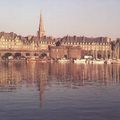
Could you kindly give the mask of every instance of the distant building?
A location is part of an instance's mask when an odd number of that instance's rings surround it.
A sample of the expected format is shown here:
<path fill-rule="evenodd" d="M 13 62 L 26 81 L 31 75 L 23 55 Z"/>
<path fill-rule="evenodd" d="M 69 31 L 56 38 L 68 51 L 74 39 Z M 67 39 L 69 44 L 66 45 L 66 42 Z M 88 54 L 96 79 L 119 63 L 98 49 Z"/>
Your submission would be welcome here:
<path fill-rule="evenodd" d="M 86 56 L 91 56 L 95 59 L 106 59 L 115 58 L 120 59 L 120 39 L 118 39 L 115 41 L 111 41 L 111 39 L 106 37 L 95 37 L 97 38 L 90 37 L 90 38 L 83 36 L 66 36 L 62 38 L 59 38 L 47 37 L 45 33 L 43 19 L 42 14 L 40 14 L 40 18 L 39 29 L 36 36 L 31 36 L 23 37 L 12 32 L 10 33 L 1 32 L 0 35 L 0 57 L 2 57 L 6 52 L 13 53 L 13 54 L 20 53 L 24 56 L 32 56 L 37 55 L 38 57 L 42 54 L 45 53 L 50 58 L 58 59 L 61 58 L 78 59 L 83 58 Z"/>
<path fill-rule="evenodd" d="M 113 50 L 113 54 L 114 56 L 113 57 L 117 59 L 120 59 L 120 38 L 117 39 L 117 40 L 113 42 L 112 46 Z"/>
<path fill-rule="evenodd" d="M 50 58 L 58 59 L 62 58 L 73 59 L 81 58 L 81 48 L 79 46 L 75 47 L 67 46 L 50 46 L 49 52 L 50 54 Z"/>
<path fill-rule="evenodd" d="M 67 37 L 63 37 L 59 42 L 58 40 L 56 47 L 50 49 L 55 49 L 53 50 L 49 50 L 53 53 L 49 53 L 52 55 L 61 56 L 62 52 L 63 53 L 62 58 L 65 54 L 68 58 L 84 58 L 84 56 L 88 55 L 90 56 L 94 56 L 92 57 L 96 59 L 100 58 L 99 59 L 103 58 L 106 59 L 110 58 L 112 50 L 111 52 L 111 39 L 104 37 L 93 38 L 89 38 L 82 36 L 84 37 L 80 37 L 72 36 L 74 37 L 69 36 L 65 36 Z M 68 52 L 65 52 L 66 51 Z"/>
<path fill-rule="evenodd" d="M 16 35 L 18 34 L 13 33 L 9 33 L 1 32 L 0 35 L 0 50 L 10 50 L 8 51 L 13 50 L 37 50 L 37 44 L 35 40 L 36 38 L 37 37 L 33 38 L 35 37 L 28 38 L 30 37 L 24 37 Z"/>

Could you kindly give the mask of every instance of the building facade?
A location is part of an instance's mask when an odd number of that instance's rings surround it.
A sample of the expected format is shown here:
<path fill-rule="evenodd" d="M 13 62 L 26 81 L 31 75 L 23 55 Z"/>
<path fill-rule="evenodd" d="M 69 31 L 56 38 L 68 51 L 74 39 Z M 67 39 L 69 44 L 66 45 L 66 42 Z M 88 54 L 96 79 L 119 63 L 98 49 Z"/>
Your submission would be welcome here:
<path fill-rule="evenodd" d="M 112 44 L 113 48 L 113 54 L 114 56 L 113 57 L 117 59 L 120 59 L 120 38 L 119 38 Z"/>
<path fill-rule="evenodd" d="M 102 59 L 100 58 L 106 59 L 110 59 L 112 54 L 111 43 L 111 39 L 106 37 L 91 38 L 83 37 L 85 36 L 81 37 L 72 36 L 74 37 L 69 36 L 65 36 L 67 37 L 64 37 L 60 40 L 58 41 L 56 46 L 55 47 L 51 47 L 50 52 L 51 57 L 59 58 L 62 57 L 67 56 L 68 58 L 72 58 L 77 59 L 84 58 L 86 56 L 91 56 L 95 59 Z"/>
<path fill-rule="evenodd" d="M 115 41 L 111 41 L 111 39 L 106 37 L 95 37 L 97 38 L 90 37 L 90 38 L 83 36 L 78 36 L 80 37 L 74 36 L 66 36 L 62 38 L 60 38 L 46 37 L 45 31 L 44 29 L 43 18 L 41 14 L 40 17 L 39 29 L 36 36 L 31 36 L 23 37 L 14 33 L 9 33 L 1 32 L 0 35 L 0 58 L 1 58 L 7 53 L 12 53 L 12 54 L 14 57 L 16 53 L 20 53 L 19 55 L 27 57 L 30 56 L 36 56 L 40 57 L 44 52 L 46 54 L 48 58 L 58 59 L 61 58 L 76 59 L 80 59 L 85 57 L 86 56 L 91 56 L 95 59 L 109 59 L 113 58 L 120 59 L 120 39 L 118 39 Z"/>

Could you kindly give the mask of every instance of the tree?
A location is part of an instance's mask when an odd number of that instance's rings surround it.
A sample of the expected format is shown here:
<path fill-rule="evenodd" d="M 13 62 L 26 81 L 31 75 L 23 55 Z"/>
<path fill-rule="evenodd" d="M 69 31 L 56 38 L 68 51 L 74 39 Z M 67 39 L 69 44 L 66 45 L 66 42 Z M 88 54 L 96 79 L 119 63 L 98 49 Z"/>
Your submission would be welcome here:
<path fill-rule="evenodd" d="M 6 59 L 8 59 L 9 56 L 12 56 L 12 53 L 5 53 L 3 57 Z"/>
<path fill-rule="evenodd" d="M 46 53 L 42 53 L 40 56 L 40 58 L 48 57 L 47 56 L 47 54 Z"/>

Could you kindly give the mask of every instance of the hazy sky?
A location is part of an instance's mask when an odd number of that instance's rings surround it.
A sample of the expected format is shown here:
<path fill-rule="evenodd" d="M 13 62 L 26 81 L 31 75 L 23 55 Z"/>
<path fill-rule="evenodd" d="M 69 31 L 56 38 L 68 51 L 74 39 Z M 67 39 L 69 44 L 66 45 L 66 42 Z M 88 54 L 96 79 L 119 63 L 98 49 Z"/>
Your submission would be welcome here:
<path fill-rule="evenodd" d="M 75 35 L 96 36 L 106 36 L 114 38 L 120 37 L 120 0 L 0 0 L 0 31 L 10 32 L 12 31 L 22 35 L 36 35 L 38 28 L 39 22 L 40 10 L 42 10 L 43 15 L 44 19 L 45 29 L 47 35 L 58 36 L 71 35 Z"/>

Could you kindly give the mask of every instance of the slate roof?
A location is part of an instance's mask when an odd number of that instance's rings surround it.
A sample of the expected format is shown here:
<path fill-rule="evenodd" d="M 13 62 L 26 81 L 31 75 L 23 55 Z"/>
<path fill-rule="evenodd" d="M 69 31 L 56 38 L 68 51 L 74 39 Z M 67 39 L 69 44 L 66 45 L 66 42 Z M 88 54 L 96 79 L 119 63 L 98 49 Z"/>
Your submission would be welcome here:
<path fill-rule="evenodd" d="M 15 39 L 17 35 L 18 34 L 16 34 L 12 32 L 8 33 L 2 32 L 0 32 L 0 39 L 3 35 L 5 38 L 6 39 Z"/>
<path fill-rule="evenodd" d="M 95 37 L 97 38 L 89 37 L 91 38 L 87 37 L 81 36 L 80 37 L 74 36 L 66 36 L 62 38 L 61 37 L 61 41 L 60 39 L 61 43 L 108 43 L 108 38 L 106 37 Z"/>
<path fill-rule="evenodd" d="M 30 40 L 29 37 L 24 37 L 16 34 L 12 32 L 10 33 L 0 32 L 0 38 L 3 36 L 5 39 L 10 40 L 15 40 L 17 36 L 19 39 L 20 40 L 25 44 L 30 44 L 37 41 L 37 37 L 33 36 L 31 36 Z"/>
<path fill-rule="evenodd" d="M 57 40 L 57 38 L 47 37 L 43 37 L 42 40 L 39 41 L 39 38 L 35 36 L 31 36 L 25 37 L 15 34 L 17 33 L 9 32 L 11 33 L 0 32 L 0 39 L 3 35 L 5 38 L 6 39 L 11 40 L 15 40 L 16 36 L 17 37 L 25 44 L 30 44 L 34 42 L 35 43 L 42 43 L 51 44 L 55 44 L 59 41 L 61 44 L 70 43 L 75 44 L 86 43 L 88 44 L 97 43 L 101 44 L 100 43 L 104 44 L 102 43 L 110 43 L 110 40 L 109 42 L 107 37 L 93 37 L 77 36 L 66 36 L 62 38 L 58 38 Z"/>

